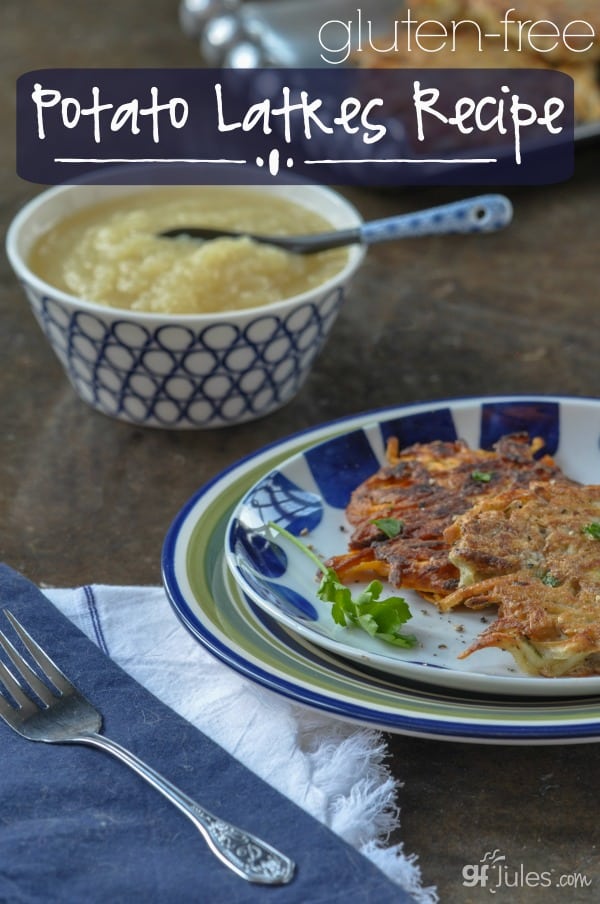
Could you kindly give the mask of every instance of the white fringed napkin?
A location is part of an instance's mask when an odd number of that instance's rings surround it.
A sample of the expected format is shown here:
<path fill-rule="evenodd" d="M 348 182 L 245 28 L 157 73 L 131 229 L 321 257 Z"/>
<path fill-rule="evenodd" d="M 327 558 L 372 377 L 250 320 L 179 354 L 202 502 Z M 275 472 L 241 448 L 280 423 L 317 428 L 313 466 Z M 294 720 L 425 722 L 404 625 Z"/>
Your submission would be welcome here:
<path fill-rule="evenodd" d="M 423 887 L 416 854 L 404 854 L 402 843 L 387 847 L 385 838 L 399 826 L 398 787 L 385 765 L 385 744 L 381 733 L 330 717 L 292 702 L 248 680 L 216 659 L 191 637 L 175 616 L 161 587 L 90 585 L 74 589 L 41 588 L 54 605 L 133 678 L 271 785 L 364 854 L 391 879 L 411 894 L 419 904 L 433 904 L 439 899 L 434 887 Z"/>

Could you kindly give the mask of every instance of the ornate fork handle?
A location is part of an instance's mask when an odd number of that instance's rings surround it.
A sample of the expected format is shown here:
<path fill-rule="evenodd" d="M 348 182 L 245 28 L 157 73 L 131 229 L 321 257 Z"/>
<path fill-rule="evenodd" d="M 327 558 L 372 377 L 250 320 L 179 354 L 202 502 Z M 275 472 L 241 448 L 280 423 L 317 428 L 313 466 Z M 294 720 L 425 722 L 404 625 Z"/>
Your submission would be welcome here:
<path fill-rule="evenodd" d="M 113 755 L 131 768 L 170 801 L 194 823 L 215 855 L 237 875 L 253 883 L 273 885 L 288 883 L 293 877 L 295 866 L 293 861 L 257 837 L 234 826 L 210 813 L 160 774 L 115 741 L 90 731 L 72 737 L 67 743 L 79 743 L 101 749 Z"/>

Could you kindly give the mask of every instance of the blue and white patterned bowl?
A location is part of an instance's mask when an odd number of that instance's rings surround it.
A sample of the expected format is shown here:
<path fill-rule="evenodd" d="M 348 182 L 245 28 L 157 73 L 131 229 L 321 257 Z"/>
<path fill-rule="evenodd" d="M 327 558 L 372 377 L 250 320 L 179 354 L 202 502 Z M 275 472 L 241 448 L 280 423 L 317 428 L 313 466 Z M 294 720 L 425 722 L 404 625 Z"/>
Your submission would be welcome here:
<path fill-rule="evenodd" d="M 182 429 L 222 427 L 259 418 L 286 404 L 298 392 L 330 331 L 345 296 L 346 287 L 363 259 L 364 249 L 360 246 L 350 247 L 347 264 L 336 276 L 308 292 L 261 307 L 215 314 L 165 315 L 137 312 L 108 307 L 68 295 L 41 281 L 27 266 L 27 257 L 36 238 L 63 217 L 113 195 L 131 193 L 130 186 L 77 184 L 49 189 L 28 203 L 14 219 L 7 234 L 6 246 L 10 263 L 21 282 L 36 317 L 77 393 L 91 406 L 107 415 L 143 426 Z M 315 185 L 261 187 L 255 190 L 295 196 L 294 201 L 320 213 L 336 228 L 351 228 L 363 222 L 355 208 L 335 191 Z M 152 190 L 154 186 L 137 186 L 136 191 Z"/>

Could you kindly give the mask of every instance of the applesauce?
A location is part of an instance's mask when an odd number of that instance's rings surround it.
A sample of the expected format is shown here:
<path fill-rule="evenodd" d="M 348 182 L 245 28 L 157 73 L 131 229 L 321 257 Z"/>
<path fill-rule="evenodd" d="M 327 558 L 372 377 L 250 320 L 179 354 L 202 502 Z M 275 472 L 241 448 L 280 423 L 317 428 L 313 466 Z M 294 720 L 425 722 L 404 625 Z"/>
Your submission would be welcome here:
<path fill-rule="evenodd" d="M 201 314 L 261 306 L 308 291 L 336 275 L 349 260 L 346 248 L 300 256 L 247 238 L 222 238 L 204 241 L 187 237 L 169 238 L 159 237 L 159 232 L 180 226 L 202 226 L 268 235 L 305 234 L 332 230 L 331 224 L 320 215 L 280 195 L 263 191 L 215 186 L 166 188 L 123 195 L 80 210 L 52 226 L 33 246 L 28 263 L 35 275 L 62 291 L 88 301 L 119 308 L 162 314 Z"/>

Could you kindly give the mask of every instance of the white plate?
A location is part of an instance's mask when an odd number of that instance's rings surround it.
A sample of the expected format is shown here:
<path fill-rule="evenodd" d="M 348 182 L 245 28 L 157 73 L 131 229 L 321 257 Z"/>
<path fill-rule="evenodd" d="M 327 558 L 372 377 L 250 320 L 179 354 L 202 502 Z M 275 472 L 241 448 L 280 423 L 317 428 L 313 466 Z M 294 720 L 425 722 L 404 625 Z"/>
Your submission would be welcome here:
<path fill-rule="evenodd" d="M 162 557 L 163 580 L 174 610 L 190 634 L 216 657 L 257 684 L 294 701 L 333 716 L 386 731 L 439 740 L 497 744 L 536 745 L 595 742 L 600 739 L 600 696 L 546 697 L 500 696 L 442 688 L 371 670 L 313 644 L 282 625 L 250 600 L 234 581 L 224 562 L 225 534 L 232 510 L 260 478 L 296 452 L 367 422 L 362 414 L 310 429 L 261 449 L 227 469 L 195 494 L 178 513 L 165 538 Z M 561 399 L 559 406 L 568 421 L 581 404 L 583 415 L 600 428 L 600 403 Z M 428 410 L 456 410 L 462 403 L 439 403 Z M 491 404 L 505 405 L 509 400 L 490 400 Z M 404 407 L 397 412 L 405 416 L 412 410 Z"/>
<path fill-rule="evenodd" d="M 251 600 L 282 625 L 316 645 L 372 669 L 424 683 L 471 692 L 534 696 L 588 695 L 600 693 L 600 677 L 542 679 L 519 672 L 511 655 L 495 648 L 479 651 L 464 660 L 457 658 L 495 616 L 494 611 L 442 613 L 413 592 L 387 587 L 386 593 L 401 594 L 409 604 L 413 616 L 405 630 L 418 638 L 418 647 L 408 649 L 392 646 L 356 628 L 343 628 L 333 622 L 330 605 L 317 599 L 316 569 L 308 557 L 283 537 L 264 530 L 270 520 L 299 536 L 323 558 L 346 551 L 350 529 L 344 513 L 351 491 L 382 464 L 388 436 L 398 436 L 403 447 L 414 442 L 463 438 L 472 446 L 488 447 L 504 434 L 522 430 L 546 439 L 547 449 L 570 477 L 589 483 L 600 482 L 600 402 L 587 400 L 513 397 L 502 399 L 475 399 L 418 405 L 366 417 L 350 429 L 293 455 L 261 478 L 248 491 L 233 512 L 227 531 L 225 551 L 231 574 Z"/>

